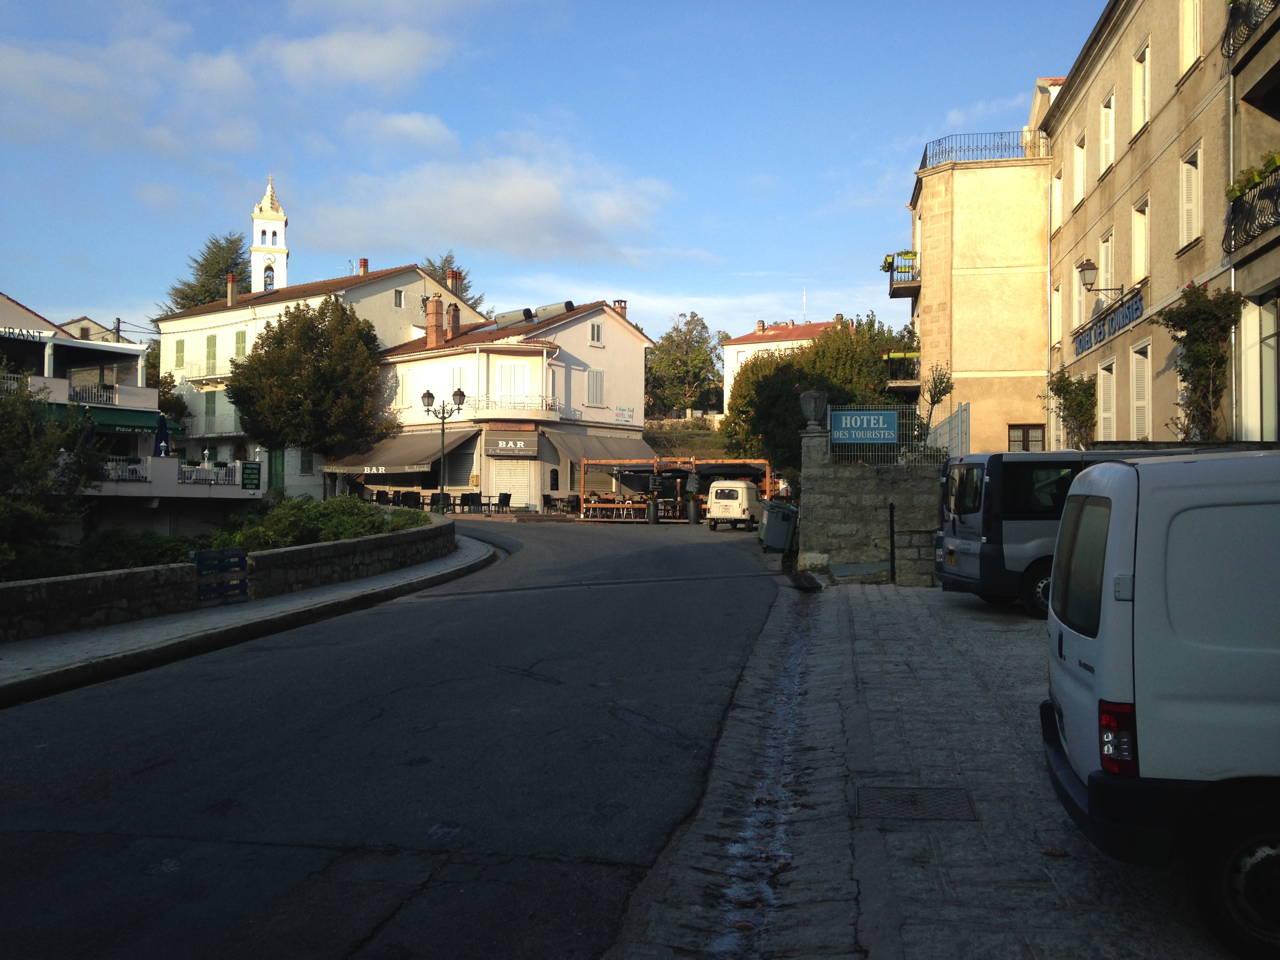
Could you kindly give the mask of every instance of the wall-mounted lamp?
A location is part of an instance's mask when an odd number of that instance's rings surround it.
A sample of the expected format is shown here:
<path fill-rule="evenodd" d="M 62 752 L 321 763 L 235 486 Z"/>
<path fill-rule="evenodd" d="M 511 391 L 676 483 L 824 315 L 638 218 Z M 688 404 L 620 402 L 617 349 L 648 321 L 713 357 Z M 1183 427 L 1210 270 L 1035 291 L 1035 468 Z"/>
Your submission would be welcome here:
<path fill-rule="evenodd" d="M 1094 288 L 1098 273 L 1098 266 L 1090 259 L 1086 259 L 1077 266 L 1083 287 L 1086 291 L 1108 296 L 1113 301 L 1118 300 L 1124 293 L 1124 285 L 1113 288 Z"/>

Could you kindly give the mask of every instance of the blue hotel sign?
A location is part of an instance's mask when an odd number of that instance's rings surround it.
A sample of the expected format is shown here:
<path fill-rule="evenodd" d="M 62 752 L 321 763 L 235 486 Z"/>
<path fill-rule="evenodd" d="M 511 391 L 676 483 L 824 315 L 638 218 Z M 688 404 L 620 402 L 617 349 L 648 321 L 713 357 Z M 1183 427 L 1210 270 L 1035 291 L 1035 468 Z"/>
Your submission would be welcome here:
<path fill-rule="evenodd" d="M 898 414 L 897 410 L 870 409 L 866 410 L 829 410 L 830 442 L 834 444 L 878 443 L 896 443 L 898 439 Z"/>
<path fill-rule="evenodd" d="M 1123 330 L 1141 318 L 1144 309 L 1142 292 L 1140 290 L 1136 295 L 1090 324 L 1073 337 L 1074 350 L 1077 357 L 1097 346 L 1110 337 Z"/>

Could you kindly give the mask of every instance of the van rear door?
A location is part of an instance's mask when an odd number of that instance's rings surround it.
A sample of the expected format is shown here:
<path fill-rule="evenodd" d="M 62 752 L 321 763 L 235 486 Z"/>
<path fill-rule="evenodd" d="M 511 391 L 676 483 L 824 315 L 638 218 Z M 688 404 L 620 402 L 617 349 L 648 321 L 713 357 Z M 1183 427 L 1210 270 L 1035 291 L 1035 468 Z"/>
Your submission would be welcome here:
<path fill-rule="evenodd" d="M 1073 481 L 1063 514 L 1055 549 L 1048 624 L 1050 690 L 1065 751 L 1077 776 L 1083 781 L 1100 768 L 1099 701 L 1133 704 L 1132 660 L 1134 531 L 1138 484 L 1136 470 L 1125 464 L 1112 463 L 1089 468 Z"/>
<path fill-rule="evenodd" d="M 948 474 L 944 508 L 944 572 L 976 582 L 980 574 L 980 551 L 982 536 L 982 513 L 985 489 L 985 465 L 984 461 L 966 462 L 962 459 L 950 465 Z"/>

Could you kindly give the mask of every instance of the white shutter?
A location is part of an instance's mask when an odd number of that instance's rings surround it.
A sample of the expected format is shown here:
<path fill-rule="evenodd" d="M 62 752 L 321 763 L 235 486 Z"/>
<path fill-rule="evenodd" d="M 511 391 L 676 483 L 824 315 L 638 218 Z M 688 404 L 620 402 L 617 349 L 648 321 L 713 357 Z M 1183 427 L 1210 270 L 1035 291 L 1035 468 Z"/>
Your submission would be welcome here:
<path fill-rule="evenodd" d="M 603 371 L 599 370 L 588 370 L 588 403 L 592 405 L 603 406 L 604 402 Z"/>
<path fill-rule="evenodd" d="M 511 493 L 511 507 L 527 506 L 530 502 L 531 492 L 530 475 L 535 461 L 514 458 L 508 459 L 496 459 L 491 459 L 493 483 L 496 488 L 493 493 Z"/>
<path fill-rule="evenodd" d="M 1100 140 L 1100 173 L 1112 164 L 1114 156 L 1114 126 L 1113 121 L 1114 113 L 1113 108 L 1114 98 L 1113 96 L 1104 101 L 1101 109 Z"/>
<path fill-rule="evenodd" d="M 1199 202 L 1198 193 L 1199 182 L 1198 169 L 1199 154 L 1195 153 L 1185 159 L 1181 165 L 1180 202 L 1181 206 L 1180 233 L 1180 246 L 1186 245 L 1199 236 L 1198 211 Z"/>
<path fill-rule="evenodd" d="M 1115 440 L 1114 417 L 1114 365 L 1099 368 L 1098 381 L 1099 427 L 1099 439 L 1105 441 Z"/>
<path fill-rule="evenodd" d="M 1150 366 L 1147 346 L 1133 352 L 1132 357 L 1133 428 L 1133 440 L 1146 440 L 1150 438 L 1149 412 L 1150 406 Z"/>

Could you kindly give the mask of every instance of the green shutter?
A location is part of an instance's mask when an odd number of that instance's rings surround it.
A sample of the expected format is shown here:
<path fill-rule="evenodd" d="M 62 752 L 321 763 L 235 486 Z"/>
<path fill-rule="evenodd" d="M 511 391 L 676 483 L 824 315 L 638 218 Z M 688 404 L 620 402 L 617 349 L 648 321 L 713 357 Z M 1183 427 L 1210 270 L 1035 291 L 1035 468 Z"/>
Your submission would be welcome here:
<path fill-rule="evenodd" d="M 247 336 L 246 331 L 237 331 L 235 335 L 235 355 L 238 359 L 244 357 L 246 352 L 246 344 Z"/>
<path fill-rule="evenodd" d="M 216 371 L 216 352 L 217 340 L 216 335 L 211 334 L 206 337 L 206 364 L 205 375 L 213 375 Z"/>
<path fill-rule="evenodd" d="M 175 368 L 182 369 L 185 365 L 185 343 L 183 339 L 178 339 L 175 344 L 175 360 L 174 364 Z"/>
<path fill-rule="evenodd" d="M 206 421 L 212 421 L 216 413 L 216 392 L 210 391 L 204 394 L 204 413 Z M 206 430 L 211 428 L 211 424 L 206 423 Z"/>

